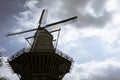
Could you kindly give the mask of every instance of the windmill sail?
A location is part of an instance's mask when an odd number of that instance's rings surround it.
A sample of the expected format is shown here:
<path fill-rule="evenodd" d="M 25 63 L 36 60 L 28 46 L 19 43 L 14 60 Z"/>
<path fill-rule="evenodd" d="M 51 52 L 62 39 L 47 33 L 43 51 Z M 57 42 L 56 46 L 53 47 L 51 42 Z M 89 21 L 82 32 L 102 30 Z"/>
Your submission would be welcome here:
<path fill-rule="evenodd" d="M 54 28 L 51 26 L 56 26 L 54 27 L 67 24 L 73 22 L 76 18 L 77 20 L 77 16 L 70 18 L 56 22 L 49 24 L 48 24 L 45 26 L 41 28 L 49 28 L 47 29 Z M 28 30 L 14 33 L 10 33 L 5 36 L 10 36 L 24 33 L 34 31 L 38 29 L 38 28 L 36 28 L 34 29 Z M 44 16 L 42 16 L 41 17 L 39 21 L 39 23 L 40 23 L 41 23 L 42 17 Z M 44 13 L 44 9 L 42 13 L 42 14 L 43 15 Z M 39 26 L 40 28 L 40 25 L 41 24 L 39 24 Z"/>
<path fill-rule="evenodd" d="M 34 29 L 32 29 L 24 31 L 14 33 L 10 33 L 5 36 L 10 36 L 20 34 L 33 31 L 37 30 L 38 28 Z"/>
<path fill-rule="evenodd" d="M 47 9 L 43 9 L 41 16 L 39 20 L 39 26 L 40 28 L 42 23 L 43 24 L 45 25 L 46 23 L 48 11 Z"/>
<path fill-rule="evenodd" d="M 53 27 L 57 28 L 55 27 L 60 27 L 68 24 L 74 22 L 77 18 L 77 16 L 76 16 L 63 20 L 49 24 L 48 24 L 43 28 L 47 28 L 48 30 L 53 29 L 55 28 Z"/>

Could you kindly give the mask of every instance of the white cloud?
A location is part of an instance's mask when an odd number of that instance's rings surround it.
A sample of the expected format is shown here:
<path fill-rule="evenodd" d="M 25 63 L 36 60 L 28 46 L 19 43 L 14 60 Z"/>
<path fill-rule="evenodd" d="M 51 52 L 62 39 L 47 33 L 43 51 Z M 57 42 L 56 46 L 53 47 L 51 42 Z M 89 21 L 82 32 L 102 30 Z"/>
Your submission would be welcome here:
<path fill-rule="evenodd" d="M 95 27 L 99 27 L 95 25 L 104 24 L 104 20 L 106 23 L 107 19 L 106 16 L 103 16 L 106 15 L 101 13 L 104 13 L 104 10 L 103 9 L 105 5 L 105 2 L 103 0 L 98 2 L 95 0 L 86 0 L 82 1 L 84 0 L 77 1 L 79 0 L 71 1 L 61 1 L 57 0 L 52 2 L 48 1 L 43 1 L 44 5 L 43 7 L 47 8 L 51 8 L 49 10 L 48 22 L 50 22 L 56 20 L 57 18 L 61 18 L 66 17 L 70 15 L 77 15 L 78 17 L 79 25 L 76 26 L 78 27 L 82 27 L 84 26 L 89 27 L 90 24 L 91 26 L 95 24 L 94 28 Z M 38 6 L 36 4 L 40 3 L 41 2 L 37 1 L 29 0 L 31 1 L 27 1 L 24 6 L 28 8 L 28 10 L 19 13 L 20 16 L 16 16 L 16 20 L 17 19 L 19 24 L 21 25 L 19 26 L 24 26 L 23 29 L 26 28 L 32 28 L 37 26 L 36 24 L 39 17 L 38 18 L 38 14 L 40 10 Z M 63 39 L 62 42 L 68 41 L 66 42 L 75 41 L 75 39 L 79 39 L 79 37 L 81 33 L 78 31 L 82 31 L 74 28 L 69 28 L 64 32 L 67 32 L 66 35 L 63 35 Z M 93 14 L 93 15 L 98 16 L 100 15 L 98 14 L 101 14 L 103 15 L 98 18 L 96 20 L 94 16 L 93 17 L 91 12 L 90 14 L 89 11 L 89 10 L 91 10 L 93 11 Z M 96 34 L 95 32 L 91 32 L 94 30 L 90 29 L 92 30 L 90 31 L 85 31 L 90 33 L 89 35 L 93 33 Z M 87 14 L 85 15 L 84 15 L 81 13 L 87 13 L 84 11 L 85 10 L 88 11 Z M 86 10 L 86 6 L 87 7 L 90 9 Z M 73 36 L 74 38 L 70 37 Z M 88 4 L 91 3 L 91 5 Z M 106 33 L 106 32 L 107 31 L 103 32 Z M 106 36 L 109 37 L 109 36 L 110 35 Z M 66 37 L 68 39 L 65 39 Z M 79 10 L 81 9 L 82 11 Z M 62 11 L 61 9 L 62 7 Z M 99 9 L 101 10 L 98 10 Z M 96 11 L 97 10 L 99 11 Z M 95 13 L 96 12 L 98 13 Z M 100 30 L 99 31 L 100 33 Z"/>
<path fill-rule="evenodd" d="M 36 0 L 28 0 L 27 2 L 26 0 L 24 7 L 26 8 L 33 9 L 37 9 L 35 8 L 36 6 L 35 5 L 39 2 Z"/>
<path fill-rule="evenodd" d="M 12 73 L 12 69 L 10 68 L 8 63 L 6 63 L 7 61 L 7 57 L 3 57 L 3 65 L 4 66 L 0 67 L 0 76 L 6 77 L 11 80 L 19 80 L 19 79 L 16 74 L 14 74 Z"/>
<path fill-rule="evenodd" d="M 106 3 L 105 9 L 106 7 L 107 11 L 112 12 L 116 10 L 119 6 L 118 5 L 118 1 L 116 0 L 108 0 Z"/>
<path fill-rule="evenodd" d="M 71 43 L 79 39 L 80 37 L 79 30 L 76 28 L 74 28 L 70 26 L 63 26 L 62 30 L 61 31 L 60 42 L 61 46 L 62 44 L 66 44 L 71 42 Z"/>
<path fill-rule="evenodd" d="M 46 1 L 41 1 L 41 3 L 39 1 L 29 0 L 24 5 L 25 8 L 27 8 L 26 11 L 20 12 L 20 14 L 15 18 L 17 19 L 19 24 L 20 24 L 21 30 L 33 28 L 37 27 L 37 20 L 38 22 L 42 8 L 47 8 L 49 9 L 48 16 L 48 21 L 46 22 L 52 22 L 57 20 L 60 19 L 66 18 L 70 16 L 77 15 L 78 17 L 77 25 L 74 25 L 77 23 L 67 26 L 63 26 L 62 29 L 59 42 L 59 46 L 62 47 L 65 52 L 68 52 L 73 51 L 73 48 L 79 49 L 82 51 L 75 51 L 79 53 L 75 53 L 79 55 L 80 55 L 80 53 L 88 54 L 89 52 L 88 50 L 87 52 L 84 46 L 84 45 L 87 46 L 87 44 L 81 43 L 82 38 L 83 39 L 87 39 L 88 41 L 90 40 L 86 38 L 99 37 L 99 39 L 101 39 L 104 45 L 104 47 L 103 52 L 110 53 L 119 53 L 119 46 L 115 47 L 113 45 L 116 41 L 119 42 L 119 34 L 120 28 L 118 27 L 119 25 L 120 20 L 119 19 L 119 11 L 120 10 L 116 9 L 117 4 L 117 0 L 105 0 L 107 1 L 101 0 L 100 1 L 94 0 L 77 0 L 73 1 L 65 0 L 67 1 L 60 0 L 62 1 L 56 0 L 52 1 L 54 2 Z M 18 42 L 26 43 L 25 40 L 24 41 L 22 37 L 17 38 Z M 44 3 L 44 5 L 38 6 L 37 5 L 42 3 Z M 110 6 L 111 9 L 109 10 L 108 10 Z M 113 5 L 113 9 L 111 6 L 111 5 Z M 114 11 L 118 13 L 116 13 L 112 12 Z M 20 29 L 16 29 L 16 31 L 18 30 Z M 100 45 L 96 45 L 94 46 L 98 46 Z M 100 49 L 95 49 L 98 50 Z M 116 20 L 117 18 L 117 22 Z M 95 42 L 97 42 L 96 40 Z M 99 50 L 98 52 L 100 52 Z M 76 56 L 77 58 L 77 55 Z"/>
<path fill-rule="evenodd" d="M 119 22 L 120 24 L 120 12 L 118 12 L 114 14 L 112 18 L 112 22 L 114 26 L 120 26 Z"/>
<path fill-rule="evenodd" d="M 87 63 L 79 64 L 75 64 L 73 70 L 71 74 L 69 74 L 66 76 L 65 77 L 63 80 L 74 80 L 72 79 L 79 80 L 118 80 L 120 79 L 119 74 L 120 76 L 120 62 L 118 60 L 114 59 L 107 59 L 104 61 L 98 62 L 92 61 Z"/>
<path fill-rule="evenodd" d="M 41 9 L 37 7 L 37 5 L 39 1 L 35 0 L 30 0 L 26 1 L 24 5 L 23 5 L 25 9 L 26 7 L 26 10 L 21 12 L 17 15 L 13 16 L 16 18 L 17 22 L 21 28 L 22 27 L 23 29 L 27 28 L 28 29 L 32 28 L 36 28 L 38 23 L 39 17 L 41 12 L 40 11 Z"/>

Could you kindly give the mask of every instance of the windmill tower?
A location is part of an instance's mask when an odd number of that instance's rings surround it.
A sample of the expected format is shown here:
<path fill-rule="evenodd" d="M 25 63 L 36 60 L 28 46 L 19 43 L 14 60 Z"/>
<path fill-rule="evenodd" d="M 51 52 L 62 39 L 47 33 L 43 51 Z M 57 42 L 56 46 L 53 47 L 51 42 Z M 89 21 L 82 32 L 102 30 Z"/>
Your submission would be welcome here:
<path fill-rule="evenodd" d="M 71 18 L 70 18 L 60 21 L 54 23 L 48 24 L 42 27 L 41 28 L 41 23 L 45 13 L 45 10 L 43 10 L 40 18 L 38 28 L 25 31 L 14 33 L 9 34 L 6 36 L 10 36 L 24 33 L 37 30 L 36 31 L 35 35 L 30 37 L 25 38 L 28 42 L 28 39 L 33 38 L 34 40 L 32 44 L 30 43 L 28 43 L 32 46 L 29 48 L 24 48 L 19 51 L 13 55 L 8 59 L 8 62 L 15 73 L 17 73 L 20 79 L 21 80 L 62 80 L 66 73 L 69 73 L 73 60 L 73 59 L 68 56 L 61 51 L 56 49 L 53 44 L 53 35 L 50 33 L 58 31 L 60 31 L 60 29 L 57 29 L 52 31 L 48 31 L 47 28 L 63 23 L 64 23 L 75 20 L 77 18 L 76 16 Z"/>

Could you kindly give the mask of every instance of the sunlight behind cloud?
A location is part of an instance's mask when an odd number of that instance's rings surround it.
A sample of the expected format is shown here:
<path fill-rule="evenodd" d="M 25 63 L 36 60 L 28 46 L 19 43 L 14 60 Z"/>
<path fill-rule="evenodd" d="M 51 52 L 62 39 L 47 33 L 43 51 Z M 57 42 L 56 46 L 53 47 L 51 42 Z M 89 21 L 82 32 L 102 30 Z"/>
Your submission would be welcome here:
<path fill-rule="evenodd" d="M 105 7 L 107 10 L 108 11 L 110 12 L 115 10 L 119 7 L 117 1 L 118 0 L 108 0 Z"/>
<path fill-rule="evenodd" d="M 115 26 L 118 27 L 120 26 L 120 12 L 115 14 L 114 13 L 112 21 Z"/>

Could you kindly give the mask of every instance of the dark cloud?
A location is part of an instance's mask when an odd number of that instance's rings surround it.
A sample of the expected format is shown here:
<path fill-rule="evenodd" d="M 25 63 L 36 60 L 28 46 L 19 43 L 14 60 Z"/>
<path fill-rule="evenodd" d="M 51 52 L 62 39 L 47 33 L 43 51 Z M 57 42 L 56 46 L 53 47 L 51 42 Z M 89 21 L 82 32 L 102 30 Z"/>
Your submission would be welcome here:
<path fill-rule="evenodd" d="M 13 44 L 9 41 L 16 39 L 20 37 L 10 38 L 6 38 L 5 36 L 7 33 L 17 29 L 25 29 L 23 26 L 30 25 L 35 22 L 37 22 L 37 19 L 36 21 L 32 18 L 35 18 L 39 14 L 40 16 L 40 10 L 43 8 L 47 8 L 49 9 L 48 14 L 48 21 L 50 21 L 58 19 L 64 19 L 73 16 L 78 16 L 78 19 L 76 23 L 72 25 L 81 28 L 92 26 L 93 27 L 104 27 L 105 24 L 110 20 L 111 16 L 111 14 L 107 12 L 104 8 L 106 1 L 102 0 L 67 0 L 55 0 L 51 1 L 47 0 L 48 1 L 42 0 L 35 0 L 38 2 L 34 5 L 32 5 L 34 2 L 34 0 L 5 0 L 1 0 L 0 3 L 0 45 L 2 48 L 6 48 L 8 49 L 6 53 L 7 55 L 10 54 L 9 51 L 11 51 L 11 52 L 17 48 L 13 48 L 17 46 L 14 45 L 13 47 L 10 47 Z M 24 44 L 19 43 L 22 45 L 19 46 L 23 46 L 26 44 L 22 43 Z M 93 12 L 93 13 L 89 11 L 90 10 L 94 11 Z M 17 45 L 19 44 L 17 40 L 15 43 L 18 43 Z M 17 16 L 18 19 L 17 20 L 15 16 Z M 88 11 L 87 9 L 88 7 Z M 28 28 L 30 28 L 29 26 Z M 26 22 L 26 25 L 25 24 Z"/>
<path fill-rule="evenodd" d="M 42 0 L 1 0 L 0 3 L 0 50 L 3 51 L 3 49 L 7 50 L 3 52 L 4 57 L 5 56 L 9 56 L 24 47 L 26 47 L 25 41 L 22 41 L 22 38 L 23 40 L 25 35 L 21 35 L 12 37 L 8 37 L 4 36 L 6 35 L 10 32 L 13 32 L 17 30 L 25 30 L 26 28 L 25 29 L 26 26 L 22 24 L 25 24 L 29 26 L 27 29 L 31 26 L 31 25 L 33 21 L 32 18 L 33 20 L 34 14 L 38 13 L 37 12 L 36 9 L 41 6 L 42 6 Z M 37 3 L 35 2 L 39 2 L 40 3 Z M 31 24 L 28 23 L 30 22 Z M 35 3 L 35 5 L 33 4 Z M 19 19 L 21 20 L 18 20 Z"/>
<path fill-rule="evenodd" d="M 9 38 L 4 35 L 8 34 L 8 31 L 9 33 L 11 29 L 15 26 L 17 27 L 18 26 L 15 17 L 14 19 L 14 15 L 18 15 L 19 13 L 20 12 L 26 10 L 23 5 L 24 5 L 26 1 L 24 0 L 0 0 L 0 48 L 2 49 L 6 49 L 6 52 L 3 53 L 3 55 L 8 55 L 13 53 L 13 50 L 14 52 L 16 48 L 19 49 L 16 47 L 15 49 L 15 46 L 12 46 L 16 44 L 13 44 L 18 42 L 16 41 L 12 43 L 12 42 L 9 41 L 16 39 L 14 38 Z"/>
<path fill-rule="evenodd" d="M 92 61 L 94 62 L 89 62 L 87 63 L 74 65 L 74 67 L 72 73 L 65 77 L 64 80 L 74 80 L 72 79 L 79 80 L 119 80 L 120 78 L 119 74 L 120 76 L 120 62 L 113 59 L 109 59 L 104 61 L 98 62 L 96 62 Z"/>
<path fill-rule="evenodd" d="M 26 2 L 23 0 L 1 0 L 0 3 L 0 24 L 7 23 L 5 22 L 10 22 L 13 17 L 13 15 L 15 15 L 19 13 L 21 11 L 26 10 L 23 8 L 23 4 Z"/>
<path fill-rule="evenodd" d="M 78 27 L 90 27 L 88 26 L 98 28 L 102 28 L 108 23 L 106 22 L 110 22 L 109 21 L 111 17 L 111 16 L 108 12 L 104 12 L 102 16 L 98 17 L 95 17 L 89 14 L 78 16 L 77 28 Z"/>
<path fill-rule="evenodd" d="M 61 18 L 59 19 L 70 17 L 68 16 L 73 16 L 77 15 L 78 16 L 78 20 L 76 24 L 77 24 L 76 27 L 90 27 L 88 26 L 96 27 L 100 28 L 105 26 L 106 24 L 107 23 L 108 23 L 111 18 L 111 14 L 107 12 L 105 8 L 105 2 L 106 4 L 107 0 L 106 1 L 102 0 L 60 0 L 62 1 L 55 0 L 54 3 L 52 2 L 45 2 L 49 9 L 49 10 L 54 9 L 53 11 L 56 16 L 57 14 L 57 17 Z M 53 13 L 50 15 L 53 16 Z M 56 3 L 58 4 L 53 4 L 55 3 Z M 48 7 L 51 6 L 50 8 Z M 54 8 L 55 6 L 55 10 Z M 88 8 L 90 9 L 87 9 Z"/>

